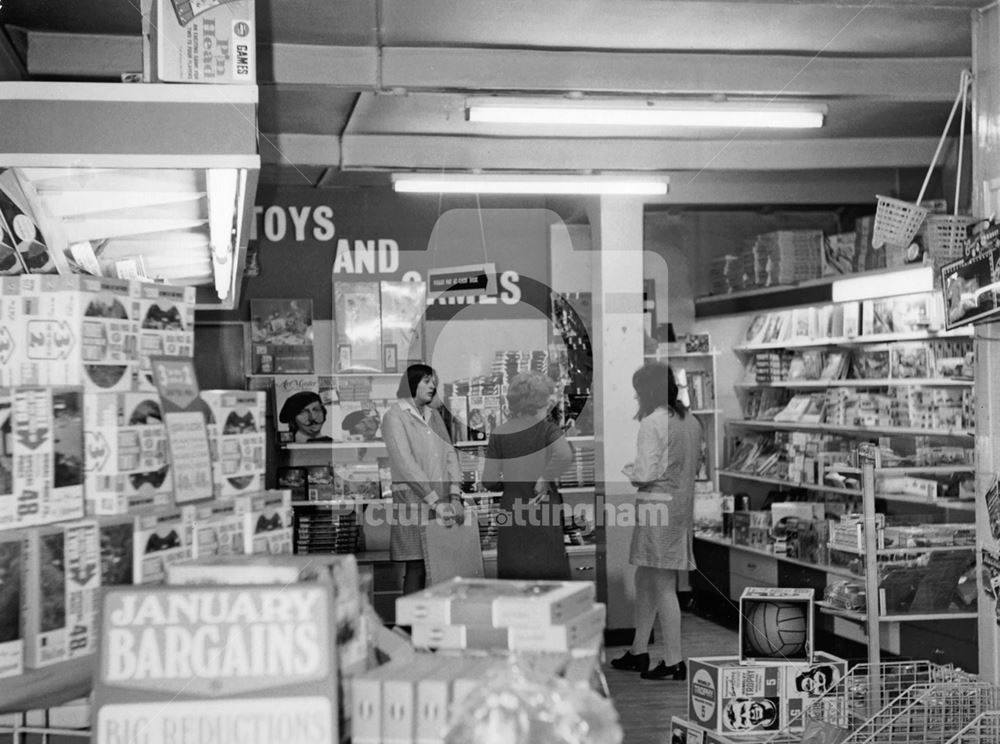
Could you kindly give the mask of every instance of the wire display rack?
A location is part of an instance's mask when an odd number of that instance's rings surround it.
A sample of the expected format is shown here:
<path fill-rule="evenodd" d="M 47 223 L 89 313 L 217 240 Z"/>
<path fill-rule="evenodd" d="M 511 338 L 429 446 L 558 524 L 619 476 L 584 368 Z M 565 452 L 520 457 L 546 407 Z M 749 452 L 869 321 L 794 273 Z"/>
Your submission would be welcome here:
<path fill-rule="evenodd" d="M 947 744 L 994 744 L 1000 741 L 1000 709 L 981 713 L 973 719 L 952 737 L 948 740 Z"/>
<path fill-rule="evenodd" d="M 980 680 L 957 680 L 914 685 L 843 740 L 842 744 L 944 744 L 978 715 L 996 709 L 1000 703 L 1000 688 Z"/>
<path fill-rule="evenodd" d="M 800 744 L 804 742 L 847 744 L 944 744 L 950 736 L 980 713 L 996 708 L 1000 697 L 1000 689 L 987 684 L 977 677 L 952 666 L 923 661 L 888 661 L 872 664 L 856 664 L 843 678 L 805 706 L 801 718 L 763 740 L 764 744 Z"/>

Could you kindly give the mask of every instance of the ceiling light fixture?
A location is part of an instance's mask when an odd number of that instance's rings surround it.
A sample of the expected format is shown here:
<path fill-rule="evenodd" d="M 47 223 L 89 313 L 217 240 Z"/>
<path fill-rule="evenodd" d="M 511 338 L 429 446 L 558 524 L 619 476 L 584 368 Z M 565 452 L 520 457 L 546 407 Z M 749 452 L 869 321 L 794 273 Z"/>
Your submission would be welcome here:
<path fill-rule="evenodd" d="M 465 100 L 468 121 L 515 124 L 544 124 L 598 126 L 703 127 L 758 128 L 822 128 L 827 109 L 825 105 L 805 103 L 724 101 L 669 101 L 649 99 L 636 100 L 509 97 L 476 97 Z"/>
<path fill-rule="evenodd" d="M 404 193 L 533 194 L 546 195 L 572 194 L 579 195 L 665 195 L 668 189 L 668 178 L 664 176 L 624 176 L 602 175 L 597 176 L 522 174 L 393 174 L 392 179 L 394 191 Z"/>

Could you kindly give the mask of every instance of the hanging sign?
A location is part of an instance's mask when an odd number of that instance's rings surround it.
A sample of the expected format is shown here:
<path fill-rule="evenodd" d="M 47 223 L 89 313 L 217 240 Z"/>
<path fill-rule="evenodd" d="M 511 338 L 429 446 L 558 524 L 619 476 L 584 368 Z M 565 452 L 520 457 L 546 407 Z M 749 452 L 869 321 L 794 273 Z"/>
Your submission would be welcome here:
<path fill-rule="evenodd" d="M 496 267 L 494 263 L 486 263 L 470 265 L 447 267 L 428 270 L 428 294 L 436 300 L 442 297 L 497 296 L 497 282 Z"/>

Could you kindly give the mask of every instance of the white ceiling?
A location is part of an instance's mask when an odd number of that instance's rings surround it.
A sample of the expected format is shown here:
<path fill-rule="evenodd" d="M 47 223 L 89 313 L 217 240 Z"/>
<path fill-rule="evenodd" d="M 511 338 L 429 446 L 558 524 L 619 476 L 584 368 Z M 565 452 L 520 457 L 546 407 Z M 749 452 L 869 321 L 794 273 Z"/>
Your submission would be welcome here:
<path fill-rule="evenodd" d="M 972 16 L 985 0 L 915 0 L 743 2 L 632 0 L 257 0 L 262 182 L 338 187 L 384 182 L 386 172 L 397 170 L 455 170 L 650 171 L 674 173 L 753 173 L 793 179 L 862 171 L 888 173 L 927 167 L 957 93 L 960 71 L 970 66 Z M 472 93 L 730 96 L 806 99 L 828 104 L 827 124 L 822 130 L 780 134 L 730 130 L 669 132 L 627 131 L 611 137 L 593 130 L 561 131 L 537 127 L 504 128 L 465 122 L 464 99 Z M 1 9 L 0 78 L 110 79 L 141 67 L 138 0 L 15 0 Z"/>

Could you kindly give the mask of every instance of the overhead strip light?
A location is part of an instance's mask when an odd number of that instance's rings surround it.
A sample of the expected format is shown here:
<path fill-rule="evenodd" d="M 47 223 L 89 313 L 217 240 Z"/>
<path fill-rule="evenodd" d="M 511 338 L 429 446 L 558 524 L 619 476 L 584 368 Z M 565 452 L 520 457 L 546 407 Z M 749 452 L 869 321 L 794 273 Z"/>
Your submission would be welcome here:
<path fill-rule="evenodd" d="M 831 289 L 831 300 L 835 303 L 930 292 L 934 289 L 934 270 L 932 266 L 918 266 L 918 267 L 887 272 L 880 272 L 834 280 Z"/>
<path fill-rule="evenodd" d="M 671 127 L 786 128 L 822 128 L 827 109 L 825 105 L 804 103 L 721 101 L 668 101 L 647 99 L 637 100 L 506 97 L 475 97 L 466 100 L 467 118 L 472 122 L 600 126 Z"/>
<path fill-rule="evenodd" d="M 658 177 L 629 176 L 565 176 L 534 174 L 517 175 L 513 174 L 492 174 L 488 175 L 466 174 L 393 174 L 392 179 L 394 191 L 404 193 L 530 194 L 549 195 L 571 194 L 578 195 L 665 195 L 668 190 L 668 178 L 664 176 Z"/>

